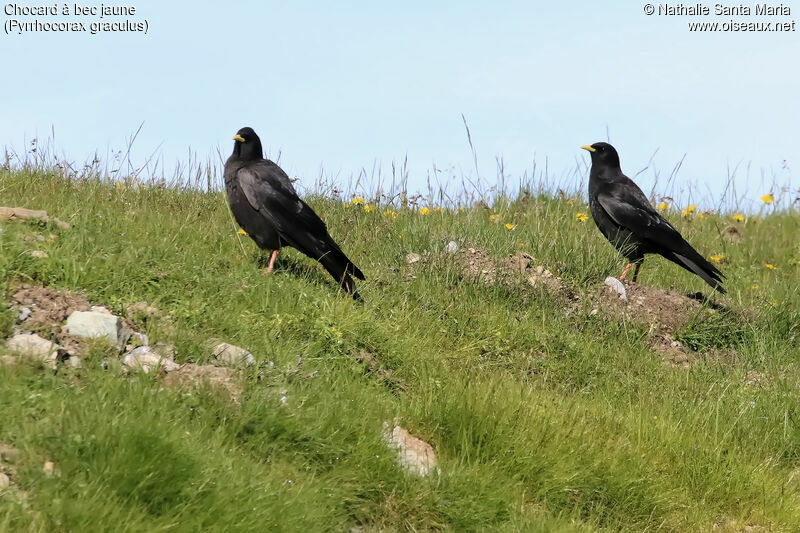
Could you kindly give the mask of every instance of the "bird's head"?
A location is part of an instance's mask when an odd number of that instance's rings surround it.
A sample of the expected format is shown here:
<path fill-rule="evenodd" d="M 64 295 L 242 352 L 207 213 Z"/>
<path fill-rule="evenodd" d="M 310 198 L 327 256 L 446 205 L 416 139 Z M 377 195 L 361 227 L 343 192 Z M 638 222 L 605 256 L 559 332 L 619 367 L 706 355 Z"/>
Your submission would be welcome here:
<path fill-rule="evenodd" d="M 263 151 L 260 139 L 253 129 L 249 127 L 242 128 L 232 137 L 235 142 L 233 153 L 243 159 L 250 160 L 263 159 Z"/>
<path fill-rule="evenodd" d="M 585 145 L 580 147 L 590 152 L 592 163 L 592 165 L 604 166 L 614 168 L 620 168 L 620 162 L 618 154 L 615 148 L 610 144 L 603 142 L 598 142 L 591 145 Z"/>

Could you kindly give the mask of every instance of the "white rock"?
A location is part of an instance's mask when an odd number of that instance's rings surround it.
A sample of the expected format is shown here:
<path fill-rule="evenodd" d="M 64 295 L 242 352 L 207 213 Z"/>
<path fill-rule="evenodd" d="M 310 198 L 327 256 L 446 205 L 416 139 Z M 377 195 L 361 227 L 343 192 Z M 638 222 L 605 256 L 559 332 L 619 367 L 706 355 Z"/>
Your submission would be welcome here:
<path fill-rule="evenodd" d="M 104 338 L 121 351 L 130 335 L 130 331 L 123 327 L 121 320 L 116 316 L 104 312 L 94 311 L 74 311 L 67 319 L 66 325 L 68 334 L 75 335 L 87 338 Z"/>
<path fill-rule="evenodd" d="M 459 249 L 458 245 L 455 241 L 451 241 L 446 245 L 445 250 L 446 252 L 452 254 L 456 253 Z"/>
<path fill-rule="evenodd" d="M 627 294 L 626 289 L 622 281 L 614 277 L 609 276 L 604 280 L 604 284 L 610 288 L 620 296 L 618 297 L 622 300 L 627 301 Z"/>
<path fill-rule="evenodd" d="M 19 310 L 18 318 L 17 318 L 19 322 L 23 322 L 29 318 L 31 318 L 30 317 L 32 313 L 31 309 L 28 307 L 21 307 Z"/>
<path fill-rule="evenodd" d="M 49 257 L 49 256 L 45 251 L 37 250 L 33 250 L 28 253 L 32 256 L 32 257 L 40 259 L 45 259 Z"/>
<path fill-rule="evenodd" d="M 147 335 L 142 333 L 136 332 L 131 332 L 131 339 L 137 342 L 139 346 L 149 346 L 150 343 Z"/>
<path fill-rule="evenodd" d="M 426 442 L 410 434 L 407 430 L 395 424 L 391 430 L 388 422 L 384 422 L 383 429 L 384 440 L 389 446 L 394 448 L 398 451 L 397 460 L 399 465 L 405 470 L 410 473 L 424 477 L 434 473 L 438 474 L 439 470 L 432 446 Z"/>
<path fill-rule="evenodd" d="M 42 470 L 44 474 L 48 476 L 52 476 L 56 474 L 56 470 L 55 463 L 52 461 L 46 461 L 43 466 Z"/>
<path fill-rule="evenodd" d="M 0 489 L 4 489 L 9 487 L 10 485 L 10 478 L 4 473 L 0 472 Z"/>
<path fill-rule="evenodd" d="M 56 359 L 60 346 L 35 334 L 27 333 L 29 334 L 19 334 L 12 337 L 7 341 L 6 347 L 10 350 L 16 352 L 24 357 L 41 361 L 52 361 Z"/>
<path fill-rule="evenodd" d="M 150 373 L 152 370 L 160 368 L 166 372 L 170 372 L 178 369 L 181 367 L 171 359 L 164 357 L 153 351 L 153 349 L 147 346 L 143 346 L 135 349 L 125 355 L 123 359 L 123 364 L 134 370 L 140 370 L 145 373 Z"/>
<path fill-rule="evenodd" d="M 66 361 L 67 365 L 71 368 L 74 369 L 79 369 L 83 367 L 82 359 L 78 356 L 70 356 Z"/>
<path fill-rule="evenodd" d="M 249 366 L 256 363 L 254 356 L 248 351 L 240 347 L 226 343 L 221 343 L 215 347 L 211 355 L 218 362 L 227 366 Z"/>
<path fill-rule="evenodd" d="M 414 264 L 419 262 L 421 258 L 420 254 L 415 253 L 411 253 L 407 254 L 406 259 L 407 263 L 410 264 Z"/>

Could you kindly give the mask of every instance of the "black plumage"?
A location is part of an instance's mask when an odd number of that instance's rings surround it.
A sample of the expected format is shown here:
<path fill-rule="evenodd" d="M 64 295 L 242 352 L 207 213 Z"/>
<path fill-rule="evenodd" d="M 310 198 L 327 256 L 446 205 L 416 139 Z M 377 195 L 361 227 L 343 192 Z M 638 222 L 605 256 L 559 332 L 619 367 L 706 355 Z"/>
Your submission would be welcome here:
<path fill-rule="evenodd" d="M 655 210 L 639 187 L 621 171 L 618 153 L 609 143 L 600 142 L 582 147 L 591 153 L 592 164 L 589 182 L 589 203 L 592 216 L 601 232 L 629 262 L 619 279 L 624 279 L 632 263 L 636 265 L 633 281 L 635 281 L 645 254 L 656 253 L 697 275 L 722 294 L 727 293 L 721 285 L 725 276 L 713 265 L 699 254 L 666 219 Z"/>
<path fill-rule="evenodd" d="M 271 272 L 279 249 L 283 246 L 291 246 L 313 259 L 319 261 L 341 286 L 356 299 L 360 299 L 352 276 L 364 281 L 364 275 L 356 265 L 352 263 L 328 233 L 326 225 L 306 203 L 300 199 L 286 173 L 275 163 L 263 157 L 262 145 L 259 138 L 252 128 L 246 127 L 236 132 L 233 152 L 225 163 L 224 178 L 229 205 L 236 221 L 260 248 L 272 251 L 267 273 Z"/>

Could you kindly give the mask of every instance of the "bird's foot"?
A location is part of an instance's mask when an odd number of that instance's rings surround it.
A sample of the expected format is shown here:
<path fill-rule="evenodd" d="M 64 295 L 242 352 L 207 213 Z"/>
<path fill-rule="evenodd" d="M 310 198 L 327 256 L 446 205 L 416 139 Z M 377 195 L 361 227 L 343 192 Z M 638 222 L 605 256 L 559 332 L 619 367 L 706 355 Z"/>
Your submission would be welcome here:
<path fill-rule="evenodd" d="M 274 271 L 274 267 L 276 259 L 278 254 L 278 250 L 273 250 L 271 253 L 269 262 L 267 267 L 263 273 L 265 274 L 263 275 L 269 275 Z"/>
<path fill-rule="evenodd" d="M 632 265 L 632 263 L 628 263 L 627 265 L 621 274 L 618 279 L 621 281 L 624 281 Z"/>

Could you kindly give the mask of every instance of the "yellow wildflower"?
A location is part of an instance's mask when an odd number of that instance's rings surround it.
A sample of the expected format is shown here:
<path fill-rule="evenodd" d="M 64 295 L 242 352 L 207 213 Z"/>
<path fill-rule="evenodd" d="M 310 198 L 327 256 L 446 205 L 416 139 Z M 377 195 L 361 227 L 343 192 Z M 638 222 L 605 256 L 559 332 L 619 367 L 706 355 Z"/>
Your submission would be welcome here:
<path fill-rule="evenodd" d="M 366 200 L 362 197 L 357 197 L 352 200 L 352 204 L 355 205 L 359 205 L 364 203 L 365 201 Z"/>
<path fill-rule="evenodd" d="M 570 206 L 574 205 L 574 200 L 570 199 L 565 203 Z"/>
<path fill-rule="evenodd" d="M 669 208 L 669 204 L 666 202 L 661 201 L 657 206 L 657 209 L 661 211 L 664 211 L 668 209 Z"/>
<path fill-rule="evenodd" d="M 751 285 L 750 289 L 752 290 L 756 290 L 760 287 L 756 284 L 752 284 L 754 285 Z"/>
<path fill-rule="evenodd" d="M 517 226 L 515 225 L 510 223 L 506 223 L 505 226 L 506 229 L 508 230 L 512 230 Z"/>
<path fill-rule="evenodd" d="M 524 242 L 518 242 L 518 247 L 521 249 L 523 249 L 527 247 L 527 244 Z"/>
<path fill-rule="evenodd" d="M 743 214 L 737 213 L 733 215 L 733 220 L 736 222 L 742 222 L 745 220 L 745 216 Z"/>
<path fill-rule="evenodd" d="M 430 211 L 431 210 L 427 207 L 422 207 L 420 210 L 420 214 L 423 215 L 428 215 Z"/>
<path fill-rule="evenodd" d="M 364 211 L 366 212 L 370 212 L 374 210 L 374 207 L 370 205 L 366 204 L 365 206 L 364 204 Z"/>
<path fill-rule="evenodd" d="M 240 228 L 237 233 L 241 235 L 245 235 L 246 236 L 248 235 L 246 231 L 244 229 Z"/>
<path fill-rule="evenodd" d="M 702 219 L 705 218 L 705 213 L 703 212 L 699 212 L 697 216 L 698 219 Z"/>
<path fill-rule="evenodd" d="M 393 210 L 387 209 L 388 210 L 384 210 L 383 213 L 386 216 L 388 216 L 394 219 L 397 217 L 397 213 Z"/>
<path fill-rule="evenodd" d="M 490 221 L 494 223 L 498 223 L 500 220 L 500 216 L 497 214 L 493 214 L 489 216 L 490 220 Z"/>
<path fill-rule="evenodd" d="M 774 200 L 774 195 L 771 193 L 761 196 L 760 199 L 766 204 L 771 204 Z"/>
<path fill-rule="evenodd" d="M 721 263 L 725 258 L 726 257 L 722 254 L 711 255 L 710 258 L 711 260 L 716 263 Z"/>
<path fill-rule="evenodd" d="M 588 214 L 584 213 L 581 212 L 576 215 L 576 220 L 580 221 L 581 222 L 585 222 L 589 218 Z"/>
<path fill-rule="evenodd" d="M 116 182 L 116 187 L 117 189 L 121 189 L 122 188 L 122 184 L 120 182 Z"/>
<path fill-rule="evenodd" d="M 440 213 L 445 211 L 442 207 L 438 206 L 434 208 L 434 210 L 435 212 Z"/>
<path fill-rule="evenodd" d="M 463 212 L 466 209 L 463 207 L 459 207 L 457 211 L 459 213 Z"/>
<path fill-rule="evenodd" d="M 768 269 L 772 270 L 776 270 L 777 268 L 774 264 L 768 263 L 766 263 L 765 266 Z"/>
<path fill-rule="evenodd" d="M 690 205 L 681 211 L 681 216 L 685 218 L 691 217 L 695 212 L 697 210 L 697 206 L 695 205 Z"/>

